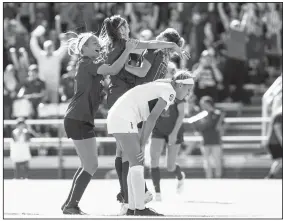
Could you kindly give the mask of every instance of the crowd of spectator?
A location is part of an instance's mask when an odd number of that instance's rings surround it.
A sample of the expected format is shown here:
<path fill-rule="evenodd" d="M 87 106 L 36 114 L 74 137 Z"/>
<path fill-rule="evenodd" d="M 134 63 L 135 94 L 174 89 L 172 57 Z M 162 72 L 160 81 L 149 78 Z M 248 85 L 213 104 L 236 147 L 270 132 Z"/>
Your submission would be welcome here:
<path fill-rule="evenodd" d="M 41 103 L 67 103 L 73 95 L 73 81 L 76 70 L 76 58 L 70 57 L 67 53 L 66 41 L 68 36 L 64 34 L 68 31 L 74 31 L 78 33 L 85 31 L 99 32 L 105 18 L 118 13 L 129 21 L 131 33 L 131 37 L 142 39 L 154 39 L 157 34 L 168 27 L 174 27 L 186 40 L 185 49 L 191 53 L 191 60 L 183 61 L 174 58 L 172 65 L 193 70 L 196 75 L 195 99 L 197 105 L 201 97 L 209 95 L 217 102 L 229 100 L 238 101 L 249 104 L 251 93 L 243 88 L 245 83 L 265 84 L 266 79 L 281 67 L 282 49 L 281 43 L 282 31 L 282 3 L 4 3 L 4 118 L 8 119 L 20 117 L 36 118 L 41 117 L 37 110 Z M 105 117 L 107 111 L 102 104 L 100 117 Z"/>

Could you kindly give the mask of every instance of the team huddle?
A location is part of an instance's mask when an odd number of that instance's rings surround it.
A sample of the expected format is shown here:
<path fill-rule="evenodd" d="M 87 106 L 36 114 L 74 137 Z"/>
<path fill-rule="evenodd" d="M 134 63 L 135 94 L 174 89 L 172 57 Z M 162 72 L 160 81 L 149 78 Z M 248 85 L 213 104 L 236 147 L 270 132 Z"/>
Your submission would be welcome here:
<path fill-rule="evenodd" d="M 103 87 L 101 83 L 105 76 L 109 75 L 111 81 L 108 92 L 107 103 L 110 108 L 107 119 L 107 130 L 116 140 L 116 151 L 115 166 L 121 187 L 116 199 L 122 203 L 121 215 L 152 216 L 164 216 L 149 208 L 144 205 L 153 199 L 153 195 L 148 191 L 144 177 L 144 151 L 147 143 L 150 138 L 151 171 L 156 200 L 161 200 L 159 161 L 163 147 L 167 144 L 167 169 L 175 174 L 178 181 L 177 186 L 177 192 L 181 192 L 184 184 L 185 175 L 176 163 L 178 151 L 183 140 L 182 123 L 184 116 L 184 99 L 192 89 L 194 84 L 193 78 L 187 70 L 176 70 L 174 75 L 168 72 L 168 64 L 172 56 L 176 53 L 182 58 L 188 58 L 188 54 L 182 50 L 184 40 L 175 29 L 169 28 L 161 33 L 152 41 L 142 41 L 129 39 L 129 26 L 126 20 L 120 16 L 116 15 L 105 19 L 99 38 L 92 33 L 82 33 L 69 40 L 69 55 L 79 55 L 77 71 L 75 78 L 75 93 L 68 107 L 64 120 L 64 125 L 67 136 L 72 139 L 81 162 L 81 166 L 75 173 L 69 195 L 61 208 L 64 214 L 84 214 L 79 207 L 78 204 L 87 186 L 98 167 L 98 158 L 94 127 L 94 118 L 101 102 L 101 94 Z M 138 54 L 138 59 L 134 61 L 135 65 L 130 60 L 132 54 Z"/>

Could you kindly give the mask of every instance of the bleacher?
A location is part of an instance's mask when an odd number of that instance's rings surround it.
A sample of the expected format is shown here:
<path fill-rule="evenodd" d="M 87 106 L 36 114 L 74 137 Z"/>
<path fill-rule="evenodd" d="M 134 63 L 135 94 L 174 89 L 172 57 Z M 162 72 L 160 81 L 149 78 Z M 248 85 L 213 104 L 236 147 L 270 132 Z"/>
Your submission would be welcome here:
<path fill-rule="evenodd" d="M 221 103 L 216 106 L 226 112 L 225 125 L 225 133 L 223 137 L 224 161 L 225 168 L 224 173 L 224 178 L 261 178 L 265 176 L 271 164 L 271 158 L 268 156 L 253 156 L 253 154 L 262 150 L 260 144 L 264 137 L 261 137 L 261 122 L 269 120 L 261 118 L 261 109 L 260 98 L 264 92 L 262 89 L 262 93 L 256 93 L 253 104 L 249 106 L 245 106 L 237 103 Z M 80 164 L 71 140 L 64 137 L 60 138 L 56 137 L 50 138 L 42 138 L 31 138 L 32 149 L 43 149 L 51 146 L 57 149 L 57 154 L 54 156 L 37 156 L 33 158 L 30 165 L 31 169 L 30 178 L 48 178 L 53 179 L 59 176 L 62 178 L 72 178 L 76 169 Z M 99 168 L 94 178 L 104 178 L 107 172 L 114 169 L 115 145 L 115 141 L 113 137 L 98 137 L 97 141 L 99 148 Z M 178 160 L 180 166 L 184 168 L 188 178 L 204 178 L 204 172 L 202 166 L 202 160 L 200 154 L 196 153 L 190 155 L 180 156 Z M 9 143 L 11 138 L 4 138 L 4 178 L 13 178 L 13 165 L 9 158 Z M 201 141 L 201 137 L 193 135 L 192 129 L 185 118 L 184 125 L 186 130 L 185 137 L 185 145 L 190 145 L 193 143 Z M 27 120 L 27 124 L 43 124 L 62 125 L 63 120 L 49 119 L 45 120 Z M 161 159 L 161 172 L 163 177 L 173 177 L 166 170 L 165 160 L 163 156 Z M 106 130 L 105 119 L 98 119 L 94 121 L 98 130 Z M 3 123 L 9 125 L 16 124 L 14 120 L 8 120 Z M 61 161 L 59 155 L 63 155 Z M 63 170 L 57 170 L 61 166 Z M 145 176 L 150 176 L 147 172 Z"/>

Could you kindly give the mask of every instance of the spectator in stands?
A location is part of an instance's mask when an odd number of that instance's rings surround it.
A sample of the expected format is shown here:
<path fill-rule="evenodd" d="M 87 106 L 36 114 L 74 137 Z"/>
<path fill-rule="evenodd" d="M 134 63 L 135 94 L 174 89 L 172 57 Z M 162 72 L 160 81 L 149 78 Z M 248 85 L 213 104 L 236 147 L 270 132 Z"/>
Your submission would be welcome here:
<path fill-rule="evenodd" d="M 203 144 L 201 149 L 204 157 L 204 166 L 206 174 L 206 178 L 221 178 L 222 174 L 223 161 L 222 148 L 222 139 L 221 141 L 222 133 L 222 127 L 224 115 L 221 111 L 215 108 L 213 98 L 206 96 L 201 99 L 200 103 L 201 109 L 208 112 L 208 115 L 204 118 L 194 123 L 195 128 L 202 134 L 203 140 Z"/>
<path fill-rule="evenodd" d="M 220 71 L 217 66 L 217 62 L 214 56 L 214 52 L 212 51 L 205 50 L 201 55 L 200 62 L 194 65 L 192 70 L 195 76 L 196 76 L 194 92 L 198 102 L 204 96 L 211 96 L 215 101 L 219 101 L 220 90 L 222 86 L 223 77 L 221 72 Z"/>
<path fill-rule="evenodd" d="M 9 49 L 11 59 L 14 66 L 17 71 L 18 75 L 17 74 L 18 78 L 20 84 L 24 83 L 28 75 L 29 59 L 27 51 L 23 47 L 18 50 L 19 53 L 19 57 L 17 56 L 17 52 L 15 48 L 10 48 L 10 51 Z"/>
<path fill-rule="evenodd" d="M 70 101 L 74 94 L 74 84 L 76 71 L 76 67 L 73 65 L 69 65 L 67 68 L 67 73 L 62 76 L 61 80 L 60 87 L 59 91 L 60 97 L 61 102 L 66 102 Z"/>
<path fill-rule="evenodd" d="M 269 65 L 277 68 L 281 66 L 282 62 L 282 31 L 282 16 L 280 16 L 280 12 L 276 10 L 276 5 L 277 4 L 269 2 L 271 3 L 267 3 L 268 9 L 265 14 L 263 20 L 266 26 L 266 32 L 265 36 L 266 40 L 266 50 L 268 54 L 268 57 Z M 282 5 L 282 3 L 279 4 Z"/>
<path fill-rule="evenodd" d="M 12 105 L 17 93 L 20 86 L 18 80 L 16 73 L 15 67 L 11 64 L 9 64 L 6 68 L 4 72 L 3 86 L 4 92 L 3 90 L 4 96 L 3 95 L 4 105 L 4 119 L 10 119 L 12 115 Z"/>
<path fill-rule="evenodd" d="M 46 99 L 46 90 L 44 81 L 43 81 L 39 78 L 38 71 L 38 66 L 34 64 L 29 67 L 28 73 L 28 77 L 23 85 L 20 90 L 18 96 L 22 99 L 26 99 L 30 101 L 32 105 L 33 111 L 33 117 L 36 118 L 38 117 L 37 109 L 38 105 Z"/>
<path fill-rule="evenodd" d="M 241 22 L 240 20 L 228 17 L 223 8 L 223 3 L 218 3 L 218 12 L 225 30 L 223 37 L 223 40 L 226 47 L 226 60 L 224 66 L 223 74 L 224 78 L 223 80 L 224 90 L 224 94 L 228 97 L 232 97 L 234 101 L 241 101 L 244 103 L 250 103 L 250 98 L 245 92 L 243 88 L 245 80 L 247 76 L 247 66 L 246 59 L 247 61 L 246 49 L 247 35 L 245 31 L 245 19 Z M 235 92 L 231 94 L 230 87 L 231 84 L 235 84 L 236 86 Z"/>
<path fill-rule="evenodd" d="M 54 46 L 52 41 L 44 41 L 44 51 L 40 47 L 37 38 L 43 35 L 46 29 L 42 26 L 38 26 L 32 33 L 30 44 L 31 50 L 37 61 L 39 70 L 39 77 L 45 81 L 48 99 L 52 103 L 58 103 L 59 93 L 58 94 L 60 80 L 61 64 L 62 60 L 66 54 L 67 48 L 65 44 L 65 35 L 60 35 L 61 44 L 60 48 L 54 51 Z"/>
<path fill-rule="evenodd" d="M 174 28 L 179 33 L 183 33 L 183 24 L 180 20 L 180 15 L 177 9 L 172 9 L 170 13 L 171 14 L 169 22 L 169 27 Z"/>
<path fill-rule="evenodd" d="M 31 131 L 28 130 L 24 119 L 20 117 L 17 121 L 16 128 L 13 130 L 12 135 L 12 140 L 10 144 L 10 157 L 14 165 L 14 178 L 17 179 L 27 179 L 28 177 L 29 167 L 29 163 L 31 159 L 30 146 Z"/>
<path fill-rule="evenodd" d="M 275 112 L 272 117 L 271 124 L 268 131 L 267 140 L 266 145 L 273 159 L 273 163 L 272 164 L 269 172 L 266 178 L 274 178 L 278 172 L 282 167 L 282 104 Z"/>

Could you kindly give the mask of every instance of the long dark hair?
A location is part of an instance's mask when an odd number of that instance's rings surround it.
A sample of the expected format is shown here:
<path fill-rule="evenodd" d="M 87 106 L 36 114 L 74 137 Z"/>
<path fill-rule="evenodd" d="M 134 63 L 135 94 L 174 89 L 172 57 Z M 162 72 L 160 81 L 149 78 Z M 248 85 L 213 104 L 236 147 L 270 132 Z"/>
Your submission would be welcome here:
<path fill-rule="evenodd" d="M 101 40 L 102 46 L 107 48 L 112 46 L 118 41 L 123 39 L 119 30 L 119 28 L 125 25 L 128 25 L 128 22 L 123 18 L 119 15 L 115 15 L 108 18 L 106 18 L 103 23 L 103 25 L 99 38 Z"/>
<path fill-rule="evenodd" d="M 183 46 L 185 41 L 184 40 L 177 31 L 173 28 L 167 28 L 167 29 L 160 33 L 156 38 L 156 39 L 161 38 L 165 38 L 167 42 L 172 42 L 176 43 L 179 47 L 182 47 Z"/>

